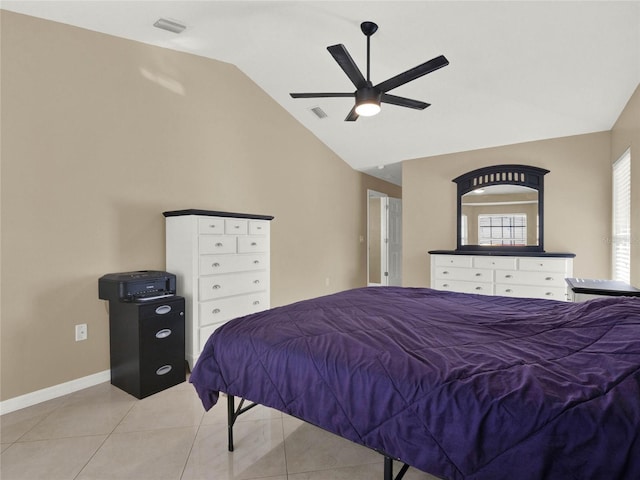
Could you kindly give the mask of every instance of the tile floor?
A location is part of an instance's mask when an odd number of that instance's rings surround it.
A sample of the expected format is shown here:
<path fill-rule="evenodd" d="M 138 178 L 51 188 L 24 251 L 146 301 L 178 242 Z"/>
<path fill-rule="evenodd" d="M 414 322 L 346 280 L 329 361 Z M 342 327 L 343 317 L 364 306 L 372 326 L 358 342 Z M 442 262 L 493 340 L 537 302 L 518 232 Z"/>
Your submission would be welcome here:
<path fill-rule="evenodd" d="M 383 480 L 382 458 L 379 454 L 276 411 L 260 406 L 239 417 L 235 427 L 235 452 L 228 453 L 226 443 L 226 401 L 221 401 L 210 411 L 205 413 L 192 386 L 186 382 L 152 396 L 139 400 L 107 383 L 1 416 L 0 479 L 5 480 L 201 480 L 259 479 L 268 480 Z M 404 480 L 438 480 L 413 468 L 405 475 Z"/>

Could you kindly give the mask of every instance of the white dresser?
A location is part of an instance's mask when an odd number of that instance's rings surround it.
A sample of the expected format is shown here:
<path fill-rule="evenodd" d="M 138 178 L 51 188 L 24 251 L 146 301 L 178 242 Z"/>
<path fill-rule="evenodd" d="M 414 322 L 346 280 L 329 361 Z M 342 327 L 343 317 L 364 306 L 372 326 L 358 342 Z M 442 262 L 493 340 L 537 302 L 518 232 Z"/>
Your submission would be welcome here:
<path fill-rule="evenodd" d="M 443 290 L 491 295 L 552 299 L 566 301 L 570 299 L 568 288 L 564 278 L 573 277 L 573 254 L 552 254 L 535 256 L 487 255 L 440 253 L 431 252 L 431 288 Z"/>
<path fill-rule="evenodd" d="M 166 224 L 166 270 L 176 275 L 177 293 L 185 298 L 186 304 L 185 329 L 185 354 L 190 366 L 194 365 L 208 338 L 217 327 L 234 318 L 270 308 L 270 222 L 272 216 L 240 214 L 201 210 L 178 210 L 164 213 Z"/>

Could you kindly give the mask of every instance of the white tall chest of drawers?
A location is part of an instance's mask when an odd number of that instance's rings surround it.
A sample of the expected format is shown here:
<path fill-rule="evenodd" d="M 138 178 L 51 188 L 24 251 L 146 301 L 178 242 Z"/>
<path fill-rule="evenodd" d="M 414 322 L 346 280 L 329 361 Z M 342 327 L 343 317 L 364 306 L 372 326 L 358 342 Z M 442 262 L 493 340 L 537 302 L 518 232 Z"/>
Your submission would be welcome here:
<path fill-rule="evenodd" d="M 431 287 L 436 289 L 478 294 L 551 299 L 566 301 L 571 299 L 565 279 L 573 276 L 573 254 L 541 254 L 537 256 L 497 255 L 483 255 L 463 254 L 451 252 L 441 253 L 431 252 Z"/>
<path fill-rule="evenodd" d="M 186 305 L 185 320 L 185 354 L 191 368 L 195 364 L 208 338 L 215 329 L 234 318 L 270 308 L 270 223 L 272 216 L 244 214 L 203 210 L 179 210 L 164 212 L 166 227 L 166 270 L 176 275 L 177 293 L 185 298 Z"/>

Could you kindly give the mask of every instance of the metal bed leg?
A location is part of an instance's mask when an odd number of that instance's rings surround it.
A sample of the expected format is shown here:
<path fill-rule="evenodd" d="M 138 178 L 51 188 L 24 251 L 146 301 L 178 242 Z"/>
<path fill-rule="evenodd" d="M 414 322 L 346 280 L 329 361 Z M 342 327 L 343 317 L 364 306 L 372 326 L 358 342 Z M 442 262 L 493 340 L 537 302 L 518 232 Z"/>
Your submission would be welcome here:
<path fill-rule="evenodd" d="M 253 403 L 243 408 L 244 400 L 242 398 L 236 410 L 235 405 L 235 397 L 232 395 L 227 395 L 227 406 L 228 428 L 228 451 L 233 453 L 234 449 L 233 432 L 233 427 L 238 417 L 259 404 Z"/>
<path fill-rule="evenodd" d="M 409 464 L 404 464 L 401 468 L 396 477 L 393 476 L 393 460 L 391 457 L 384 455 L 384 480 L 401 480 L 409 468 Z"/>
<path fill-rule="evenodd" d="M 233 437 L 233 426 L 235 422 L 235 410 L 234 401 L 235 397 L 231 395 L 228 395 L 227 400 L 227 405 L 228 427 L 228 452 L 234 452 Z"/>

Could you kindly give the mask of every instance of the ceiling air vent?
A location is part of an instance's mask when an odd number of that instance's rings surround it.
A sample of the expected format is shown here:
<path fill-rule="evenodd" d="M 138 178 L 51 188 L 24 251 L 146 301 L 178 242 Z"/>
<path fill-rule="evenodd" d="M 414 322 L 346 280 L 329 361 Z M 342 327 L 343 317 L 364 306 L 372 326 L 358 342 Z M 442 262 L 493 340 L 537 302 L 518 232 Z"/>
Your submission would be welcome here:
<path fill-rule="evenodd" d="M 174 33 L 179 34 L 186 29 L 186 26 L 178 22 L 162 18 L 160 18 L 152 25 L 155 27 L 169 31 Z"/>
<path fill-rule="evenodd" d="M 319 107 L 315 107 L 311 108 L 311 110 L 319 119 L 323 119 L 327 117 L 327 114 Z"/>

